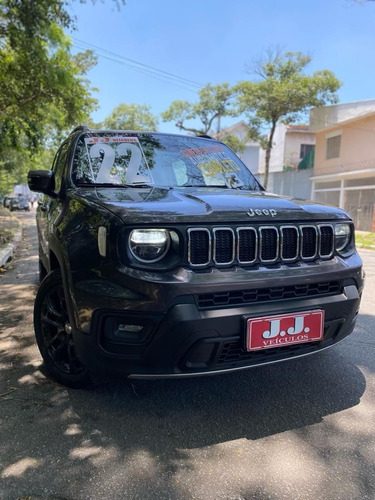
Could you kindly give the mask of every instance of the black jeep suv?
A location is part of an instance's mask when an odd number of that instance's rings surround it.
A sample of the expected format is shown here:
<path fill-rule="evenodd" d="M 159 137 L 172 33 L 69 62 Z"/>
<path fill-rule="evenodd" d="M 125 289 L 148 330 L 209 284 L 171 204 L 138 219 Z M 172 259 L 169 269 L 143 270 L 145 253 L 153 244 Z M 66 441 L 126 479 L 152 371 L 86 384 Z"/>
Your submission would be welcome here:
<path fill-rule="evenodd" d="M 45 194 L 37 212 L 41 284 L 35 301 L 34 322 L 37 342 L 47 368 L 58 381 L 71 386 L 85 385 L 90 379 L 111 375 L 138 378 L 180 377 L 229 372 L 298 357 L 322 350 L 341 340 L 353 331 L 363 286 L 362 263 L 355 249 L 353 222 L 343 210 L 309 201 L 278 196 L 266 192 L 236 155 L 224 144 L 212 138 L 132 131 L 97 131 L 81 126 L 74 130 L 61 146 L 50 171 L 30 171 L 28 177 L 29 188 Z"/>

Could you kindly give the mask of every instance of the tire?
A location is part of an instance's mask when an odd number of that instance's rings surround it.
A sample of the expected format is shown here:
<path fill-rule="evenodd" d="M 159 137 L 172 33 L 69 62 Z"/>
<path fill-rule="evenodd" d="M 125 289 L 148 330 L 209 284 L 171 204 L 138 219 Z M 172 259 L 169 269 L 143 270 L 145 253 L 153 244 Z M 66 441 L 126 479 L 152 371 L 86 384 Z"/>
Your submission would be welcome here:
<path fill-rule="evenodd" d="M 40 286 L 35 300 L 34 313 L 34 325 L 36 340 L 46 368 L 49 373 L 55 380 L 64 385 L 75 388 L 89 387 L 91 382 L 87 371 L 87 367 L 79 360 L 75 349 L 69 321 L 60 270 L 54 270 L 46 276 Z"/>

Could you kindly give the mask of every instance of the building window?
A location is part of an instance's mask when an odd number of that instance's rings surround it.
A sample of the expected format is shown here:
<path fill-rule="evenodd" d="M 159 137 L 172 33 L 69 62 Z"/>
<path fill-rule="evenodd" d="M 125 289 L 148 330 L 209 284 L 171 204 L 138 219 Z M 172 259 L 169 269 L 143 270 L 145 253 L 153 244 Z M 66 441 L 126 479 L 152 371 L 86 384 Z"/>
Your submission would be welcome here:
<path fill-rule="evenodd" d="M 315 146 L 312 144 L 301 144 L 300 147 L 300 159 L 302 159 L 306 157 L 310 152 L 314 150 Z"/>
<path fill-rule="evenodd" d="M 329 159 L 338 158 L 340 155 L 341 137 L 341 133 L 340 135 L 336 135 L 331 137 L 326 138 L 326 159 Z"/>

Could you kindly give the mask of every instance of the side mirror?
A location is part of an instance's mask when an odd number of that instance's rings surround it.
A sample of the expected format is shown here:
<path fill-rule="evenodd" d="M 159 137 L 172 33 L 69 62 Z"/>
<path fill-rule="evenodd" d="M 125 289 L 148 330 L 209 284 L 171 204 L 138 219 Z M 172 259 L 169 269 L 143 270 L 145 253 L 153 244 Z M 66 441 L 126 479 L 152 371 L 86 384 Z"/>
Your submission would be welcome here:
<path fill-rule="evenodd" d="M 55 188 L 55 179 L 54 172 L 50 170 L 32 170 L 34 171 L 29 171 L 27 179 L 30 190 L 43 193 L 53 198 L 57 196 L 54 190 Z"/>

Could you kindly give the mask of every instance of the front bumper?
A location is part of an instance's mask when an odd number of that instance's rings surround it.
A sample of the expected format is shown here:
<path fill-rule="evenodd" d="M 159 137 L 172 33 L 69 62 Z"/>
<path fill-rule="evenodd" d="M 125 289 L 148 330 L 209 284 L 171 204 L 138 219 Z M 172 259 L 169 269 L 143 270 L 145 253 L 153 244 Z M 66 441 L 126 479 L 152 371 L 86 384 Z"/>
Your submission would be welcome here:
<path fill-rule="evenodd" d="M 288 298 L 288 293 L 282 298 L 274 298 L 270 294 L 251 303 L 239 305 L 204 305 L 207 294 L 184 294 L 175 296 L 165 311 L 144 309 L 147 305 L 147 301 L 132 300 L 135 307 L 130 307 L 130 302 L 108 296 L 101 298 L 101 307 L 94 309 L 90 323 L 90 332 L 75 331 L 75 339 L 80 357 L 86 362 L 93 377 L 114 377 L 151 378 L 184 377 L 213 374 L 239 370 L 307 355 L 325 349 L 340 341 L 352 332 L 358 312 L 363 284 L 359 257 L 354 268 L 342 267 L 339 273 L 326 263 L 319 268 L 315 266 L 315 277 L 308 273 L 303 279 L 295 274 L 283 280 L 284 287 L 309 286 L 331 279 L 328 283 L 338 283 L 338 288 L 324 288 L 314 295 L 310 296 Z M 247 352 L 245 348 L 246 318 L 266 316 L 283 313 L 295 313 L 322 308 L 325 313 L 324 336 L 321 341 L 280 347 L 254 352 Z M 120 317 L 122 323 L 147 324 L 146 333 L 140 341 L 117 341 L 108 330 L 107 318 Z M 217 290 L 220 298 L 223 285 L 206 284 L 200 291 Z M 158 287 L 150 288 L 150 283 L 143 284 L 155 298 L 162 295 Z M 261 283 L 248 282 L 246 288 L 261 287 Z M 232 282 L 231 288 L 235 291 L 240 285 Z M 125 307 L 118 307 L 122 302 Z M 263 286 L 269 281 L 263 281 Z"/>

